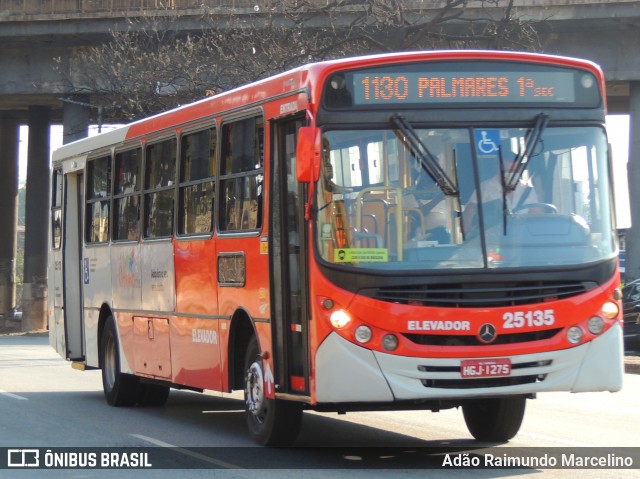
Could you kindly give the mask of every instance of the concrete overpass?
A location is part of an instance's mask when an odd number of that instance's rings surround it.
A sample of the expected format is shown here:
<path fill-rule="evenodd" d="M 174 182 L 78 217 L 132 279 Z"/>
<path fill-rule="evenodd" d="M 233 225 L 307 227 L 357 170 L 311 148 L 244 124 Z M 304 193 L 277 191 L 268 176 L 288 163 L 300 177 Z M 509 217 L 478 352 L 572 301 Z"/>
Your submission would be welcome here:
<path fill-rule="evenodd" d="M 144 15 L 154 11 L 164 15 L 180 15 L 180 28 L 198 30 L 201 26 L 198 17 L 202 3 L 213 10 L 243 14 L 255 14 L 254 7 L 267 7 L 272 0 L 139 0 L 0 0 L 0 40 L 3 46 L 0 56 L 0 113 L 5 117 L 13 117 L 26 122 L 28 106 L 47 106 L 50 110 L 51 118 L 58 122 L 62 120 L 62 113 L 68 106 L 59 99 L 67 93 L 63 80 L 55 69 L 54 58 L 72 58 L 74 49 L 107 40 L 110 30 L 123 30 L 127 28 L 127 18 Z M 610 108 L 615 111 L 628 111 L 629 82 L 640 78 L 640 56 L 635 53 L 640 37 L 640 2 L 634 0 L 514 0 L 517 7 L 515 15 L 523 19 L 535 21 L 543 51 L 591 59 L 602 66 L 606 74 L 610 91 Z M 404 0 L 408 4 L 414 3 L 424 9 L 424 0 Z M 162 3 L 175 7 L 161 10 L 156 7 Z M 348 10 L 343 16 L 345 23 L 349 20 Z M 429 2 L 437 6 L 440 2 L 434 0 Z"/>
<path fill-rule="evenodd" d="M 54 67 L 54 58 L 71 58 L 75 49 L 104 41 L 111 30 L 126 29 L 128 17 L 143 15 L 155 10 L 166 15 L 179 14 L 184 29 L 199 27 L 198 16 L 202 3 L 215 10 L 254 13 L 254 6 L 268 6 L 269 0 L 94 0 L 0 0 L 0 163 L 2 167 L 0 178 L 0 325 L 15 304 L 14 264 L 16 247 L 15 225 L 16 221 L 18 128 L 20 124 L 29 124 L 28 189 L 26 207 L 27 221 L 25 243 L 25 283 L 24 298 L 25 318 L 43 318 L 45 305 L 48 199 L 49 127 L 50 123 L 64 123 L 65 141 L 83 136 L 90 117 L 83 98 L 69 98 L 63 80 Z M 602 66 L 606 74 L 609 111 L 613 113 L 630 113 L 633 119 L 640 116 L 640 4 L 637 0 L 515 0 L 517 17 L 538 22 L 536 29 L 544 52 L 591 59 Z M 629 177 L 632 184 L 640 184 L 640 122 L 632 120 Z M 632 246 L 627 253 L 627 275 L 640 278 L 640 245 L 635 253 Z M 632 208 L 633 233 L 640 234 L 640 208 Z M 158 10 L 161 3 L 171 6 L 168 10 Z M 406 0 L 424 6 L 425 0 Z"/>

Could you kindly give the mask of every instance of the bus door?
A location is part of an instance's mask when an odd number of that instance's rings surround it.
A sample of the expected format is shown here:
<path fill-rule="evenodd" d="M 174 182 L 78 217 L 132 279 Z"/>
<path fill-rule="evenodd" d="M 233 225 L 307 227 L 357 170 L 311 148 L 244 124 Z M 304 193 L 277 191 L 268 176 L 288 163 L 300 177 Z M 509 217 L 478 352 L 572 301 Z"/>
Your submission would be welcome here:
<path fill-rule="evenodd" d="M 62 243 L 63 253 L 63 270 L 64 294 L 63 298 L 64 308 L 64 322 L 65 340 L 67 348 L 66 357 L 72 360 L 83 360 L 85 355 L 82 326 L 82 300 L 83 274 L 81 257 L 81 251 L 83 226 L 82 207 L 84 203 L 83 186 L 83 177 L 82 173 L 73 172 L 65 175 L 64 186 L 65 190 L 64 213 L 64 239 Z"/>
<path fill-rule="evenodd" d="M 50 224 L 51 236 L 50 251 L 48 261 L 48 281 L 49 291 L 48 295 L 49 307 L 48 327 L 49 331 L 49 344 L 61 355 L 66 357 L 66 349 L 64 329 L 63 277 L 62 268 L 62 233 L 63 177 L 62 168 L 58 167 L 52 171 L 51 191 L 52 195 Z"/>
<path fill-rule="evenodd" d="M 296 157 L 297 131 L 303 123 L 302 118 L 278 122 L 274 124 L 274 151 L 271 175 L 273 185 L 271 197 L 271 222 L 270 267 L 271 279 L 272 329 L 274 345 L 274 363 L 276 383 L 280 385 L 279 391 L 291 394 L 309 395 L 309 370 L 308 325 L 309 317 L 306 260 L 305 256 L 306 244 L 304 213 L 304 191 L 296 176 Z"/>

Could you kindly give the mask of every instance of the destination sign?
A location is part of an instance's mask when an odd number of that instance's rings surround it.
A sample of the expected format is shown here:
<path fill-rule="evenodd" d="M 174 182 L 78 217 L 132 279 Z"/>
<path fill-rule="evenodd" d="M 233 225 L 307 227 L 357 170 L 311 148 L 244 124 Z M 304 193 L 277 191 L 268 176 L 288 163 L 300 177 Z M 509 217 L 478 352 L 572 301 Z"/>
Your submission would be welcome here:
<path fill-rule="evenodd" d="M 575 91 L 572 73 L 566 72 L 547 73 L 525 72 L 489 72 L 480 74 L 472 72 L 442 73 L 436 76 L 417 73 L 398 73 L 391 72 L 383 74 L 354 73 L 353 77 L 354 89 L 354 104 L 414 103 L 457 102 L 485 102 L 489 100 L 500 100 L 510 102 L 550 102 L 573 103 L 575 99 Z"/>
<path fill-rule="evenodd" d="M 582 70 L 525 63 L 477 62 L 460 62 L 456 63 L 429 63 L 389 66 L 339 73 L 330 78 L 325 89 L 325 103 L 330 107 L 349 107 L 419 105 L 453 106 L 458 105 L 478 106 L 483 105 L 529 106 L 558 104 L 563 106 L 596 107 L 601 104 L 597 81 L 594 75 Z"/>

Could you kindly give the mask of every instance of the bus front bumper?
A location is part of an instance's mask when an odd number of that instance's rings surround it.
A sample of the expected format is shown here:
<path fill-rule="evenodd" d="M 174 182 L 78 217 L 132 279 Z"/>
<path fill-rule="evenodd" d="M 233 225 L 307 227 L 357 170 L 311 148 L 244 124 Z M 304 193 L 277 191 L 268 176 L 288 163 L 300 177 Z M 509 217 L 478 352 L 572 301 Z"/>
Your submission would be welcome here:
<path fill-rule="evenodd" d="M 583 392 L 612 391 L 621 390 L 624 373 L 622 327 L 617 324 L 596 339 L 574 348 L 524 355 L 510 356 L 512 368 L 510 376 L 492 381 L 462 378 L 460 372 L 461 358 L 420 358 L 400 356 L 368 350 L 346 340 L 335 333 L 330 334 L 319 348 L 316 357 L 316 399 L 317 403 L 366 402 L 390 402 L 396 400 L 423 400 L 534 394 L 539 392 L 556 391 Z M 477 388 L 472 385 L 472 381 L 477 381 Z"/>

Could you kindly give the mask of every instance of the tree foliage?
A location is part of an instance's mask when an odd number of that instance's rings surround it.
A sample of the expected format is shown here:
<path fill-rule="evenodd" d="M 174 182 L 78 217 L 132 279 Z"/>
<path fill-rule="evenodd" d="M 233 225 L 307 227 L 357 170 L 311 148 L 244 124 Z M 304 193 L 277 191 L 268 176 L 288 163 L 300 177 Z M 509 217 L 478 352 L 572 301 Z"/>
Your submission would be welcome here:
<path fill-rule="evenodd" d="M 128 121 L 269 76 L 309 62 L 368 53 L 446 48 L 454 49 L 467 48 L 533 50 L 538 46 L 535 25 L 517 17 L 512 0 L 447 0 L 441 1 L 395 0 L 262 0 L 251 8 L 216 8 L 203 5 L 197 15 L 167 8 L 139 17 L 130 18 L 126 30 L 110 32 L 110 39 L 106 43 L 81 49 L 70 59 L 56 58 L 69 92 L 90 95 L 92 105 L 99 108 L 104 120 Z"/>

